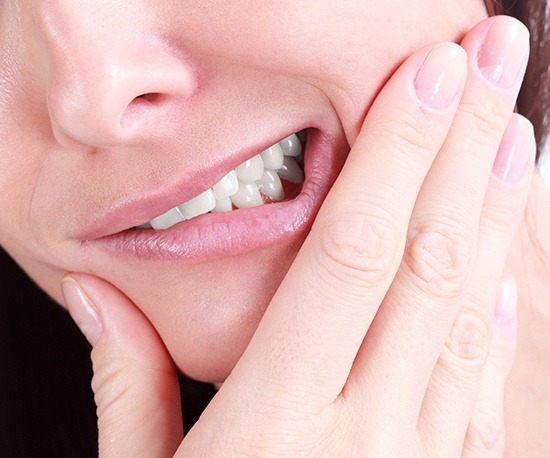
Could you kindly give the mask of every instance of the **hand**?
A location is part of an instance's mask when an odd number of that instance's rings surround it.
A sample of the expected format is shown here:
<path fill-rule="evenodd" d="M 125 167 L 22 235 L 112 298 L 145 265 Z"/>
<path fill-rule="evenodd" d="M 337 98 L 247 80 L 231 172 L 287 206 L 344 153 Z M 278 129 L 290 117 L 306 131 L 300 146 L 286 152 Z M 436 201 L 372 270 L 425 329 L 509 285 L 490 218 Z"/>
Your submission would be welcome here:
<path fill-rule="evenodd" d="M 289 272 L 271 302 L 247 350 L 191 432 L 183 441 L 176 369 L 154 328 L 130 301 L 108 283 L 89 275 L 75 274 L 63 284 L 69 310 L 93 344 L 94 386 L 98 407 L 101 456 L 163 456 L 175 453 L 183 456 L 310 455 L 335 456 L 493 456 L 503 452 L 502 388 L 513 352 L 514 294 L 497 297 L 504 261 L 527 197 L 535 150 L 531 123 L 512 111 L 526 63 L 528 42 L 526 29 L 513 19 L 498 17 L 484 21 L 469 32 L 460 46 L 448 43 L 422 49 L 407 60 L 383 88 L 369 112 L 348 159 Z M 503 287 L 514 285 L 507 276 Z"/>

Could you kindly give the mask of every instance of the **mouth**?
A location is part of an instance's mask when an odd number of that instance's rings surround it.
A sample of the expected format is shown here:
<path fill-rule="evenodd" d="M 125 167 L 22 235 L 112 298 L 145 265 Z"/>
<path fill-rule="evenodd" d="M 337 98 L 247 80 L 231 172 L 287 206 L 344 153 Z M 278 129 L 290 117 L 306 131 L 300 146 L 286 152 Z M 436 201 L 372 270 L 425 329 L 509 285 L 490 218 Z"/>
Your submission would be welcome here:
<path fill-rule="evenodd" d="M 125 229 L 109 234 L 81 240 L 83 249 L 98 249 L 116 257 L 155 260 L 169 259 L 199 261 L 234 255 L 282 243 L 307 235 L 316 214 L 343 165 L 349 147 L 343 136 L 333 136 L 313 126 L 287 134 L 267 148 L 251 152 L 255 154 L 223 174 L 221 178 L 207 189 L 194 193 L 194 197 L 188 196 L 182 204 L 170 205 L 175 196 L 158 196 L 147 217 Z M 128 216 L 134 208 L 144 214 L 143 208 L 137 207 L 135 202 L 122 211 Z M 165 200 L 165 208 L 157 203 Z"/>
<path fill-rule="evenodd" d="M 141 225 L 137 226 L 138 229 L 146 229 L 165 230 L 177 224 L 208 213 L 230 212 L 236 209 L 250 208 L 275 202 L 282 202 L 286 198 L 295 196 L 299 191 L 304 180 L 303 157 L 307 135 L 306 131 L 302 130 L 283 139 L 238 166 L 230 171 L 214 185 L 196 196 Z"/>

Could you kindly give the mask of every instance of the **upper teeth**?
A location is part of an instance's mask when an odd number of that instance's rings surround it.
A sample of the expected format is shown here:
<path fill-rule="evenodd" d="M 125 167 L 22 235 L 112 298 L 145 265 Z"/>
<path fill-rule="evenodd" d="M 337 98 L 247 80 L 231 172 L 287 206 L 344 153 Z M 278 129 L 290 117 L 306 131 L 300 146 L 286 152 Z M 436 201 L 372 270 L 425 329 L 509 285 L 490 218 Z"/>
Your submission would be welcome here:
<path fill-rule="evenodd" d="M 210 212 L 222 212 L 231 211 L 233 207 L 242 208 L 257 206 L 263 204 L 262 194 L 274 201 L 280 201 L 284 199 L 284 193 L 280 178 L 298 184 L 303 182 L 304 177 L 303 172 L 299 164 L 302 152 L 302 144 L 295 133 L 286 138 L 240 165 L 226 175 L 213 186 L 197 196 L 159 216 L 139 227 L 143 228 L 166 229 L 182 221 Z"/>

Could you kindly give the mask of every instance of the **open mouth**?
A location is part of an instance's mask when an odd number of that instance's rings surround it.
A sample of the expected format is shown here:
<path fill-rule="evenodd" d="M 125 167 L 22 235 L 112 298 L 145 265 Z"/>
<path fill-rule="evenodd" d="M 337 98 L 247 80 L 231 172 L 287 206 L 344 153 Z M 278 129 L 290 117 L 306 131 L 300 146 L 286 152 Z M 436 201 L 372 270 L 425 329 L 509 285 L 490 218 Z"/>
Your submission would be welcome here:
<path fill-rule="evenodd" d="M 230 164 L 235 167 L 204 192 L 198 188 L 194 197 L 189 197 L 181 204 L 177 204 L 177 196 L 164 192 L 148 201 L 139 199 L 108 213 L 94 222 L 96 228 L 86 237 L 80 239 L 84 249 L 107 251 L 110 255 L 151 260 L 175 260 L 200 261 L 234 255 L 283 243 L 296 241 L 306 236 L 321 205 L 344 163 L 349 147 L 343 135 L 332 135 L 315 126 L 282 136 L 269 147 L 254 151 L 253 147 L 245 162 Z M 118 222 L 122 211 L 123 220 L 134 219 L 134 226 L 104 233 L 108 227 Z M 161 209 L 169 198 L 173 207 L 155 216 L 154 208 Z M 139 222 L 138 212 L 150 220 Z"/>
<path fill-rule="evenodd" d="M 141 225 L 136 229 L 146 229 L 165 230 L 183 221 L 189 220 L 201 215 L 211 213 L 230 212 L 235 209 L 249 208 L 275 202 L 281 202 L 298 194 L 304 181 L 303 156 L 307 134 L 304 129 L 285 138 L 244 162 L 229 172 L 213 186 L 191 199 L 179 205 Z"/>

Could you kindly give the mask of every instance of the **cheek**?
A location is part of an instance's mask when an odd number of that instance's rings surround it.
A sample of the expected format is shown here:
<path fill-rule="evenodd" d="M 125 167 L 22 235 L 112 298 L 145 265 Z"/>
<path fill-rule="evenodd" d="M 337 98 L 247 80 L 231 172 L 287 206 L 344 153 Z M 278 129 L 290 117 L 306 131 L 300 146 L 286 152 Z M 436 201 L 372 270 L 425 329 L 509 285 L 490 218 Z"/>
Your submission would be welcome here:
<path fill-rule="evenodd" d="M 37 257 L 42 250 L 41 245 L 33 238 L 33 227 L 30 223 L 29 218 L 32 202 L 36 194 L 36 188 L 47 152 L 44 145 L 51 144 L 51 132 L 49 128 L 48 117 L 43 95 L 37 90 L 38 84 L 26 67 L 26 59 L 20 35 L 15 35 L 14 28 L 0 21 L 0 240 L 0 244 L 15 257 L 30 259 Z"/>
<path fill-rule="evenodd" d="M 284 74 L 307 81 L 324 92 L 338 112 L 350 143 L 355 139 L 366 111 L 385 82 L 401 62 L 413 52 L 426 45 L 443 41 L 459 41 L 467 30 L 487 16 L 482 0 L 467 0 L 460 2 L 417 0 L 413 2 L 360 0 L 338 2 L 302 0 L 284 0 L 276 3 L 262 2 L 260 17 L 243 15 L 239 7 L 230 7 L 220 15 L 209 19 L 223 24 L 222 30 L 232 39 L 226 40 L 212 39 L 218 42 L 233 44 L 225 48 L 221 45 L 219 52 L 233 60 L 275 73 Z M 219 13 L 220 8 L 212 8 Z"/>
<path fill-rule="evenodd" d="M 42 133 L 37 122 L 33 122 L 32 115 L 27 118 L 24 124 L 17 121 L 17 108 L 25 105 L 14 103 L 13 117 L 8 118 L 4 116 L 0 117 L 0 130 L 10 134 L 6 136 L 0 135 L 0 245 L 7 251 L 30 273 L 40 270 L 40 274 L 36 273 L 32 277 L 41 279 L 42 285 L 43 267 L 56 262 L 50 251 L 50 247 L 42 242 L 43 237 L 37 235 L 43 232 L 47 221 L 58 220 L 59 216 L 54 215 L 46 208 L 41 210 L 42 217 L 37 221 L 32 219 L 33 208 L 38 192 L 56 193 L 55 185 L 39 192 L 38 187 L 42 168 L 46 155 L 43 151 L 44 140 L 40 137 Z"/>
<path fill-rule="evenodd" d="M 373 8 L 363 6 L 362 15 L 348 13 L 353 18 L 336 29 L 335 40 L 323 48 L 323 55 L 314 76 L 332 102 L 341 119 L 349 144 L 353 143 L 359 131 L 363 120 L 375 97 L 392 74 L 405 59 L 420 48 L 438 42 L 448 41 L 459 42 L 468 30 L 487 16 L 485 9 L 480 0 L 465 1 L 460 4 L 456 3 L 420 0 L 415 2 L 380 2 Z M 364 5 L 368 2 L 360 2 Z"/>

